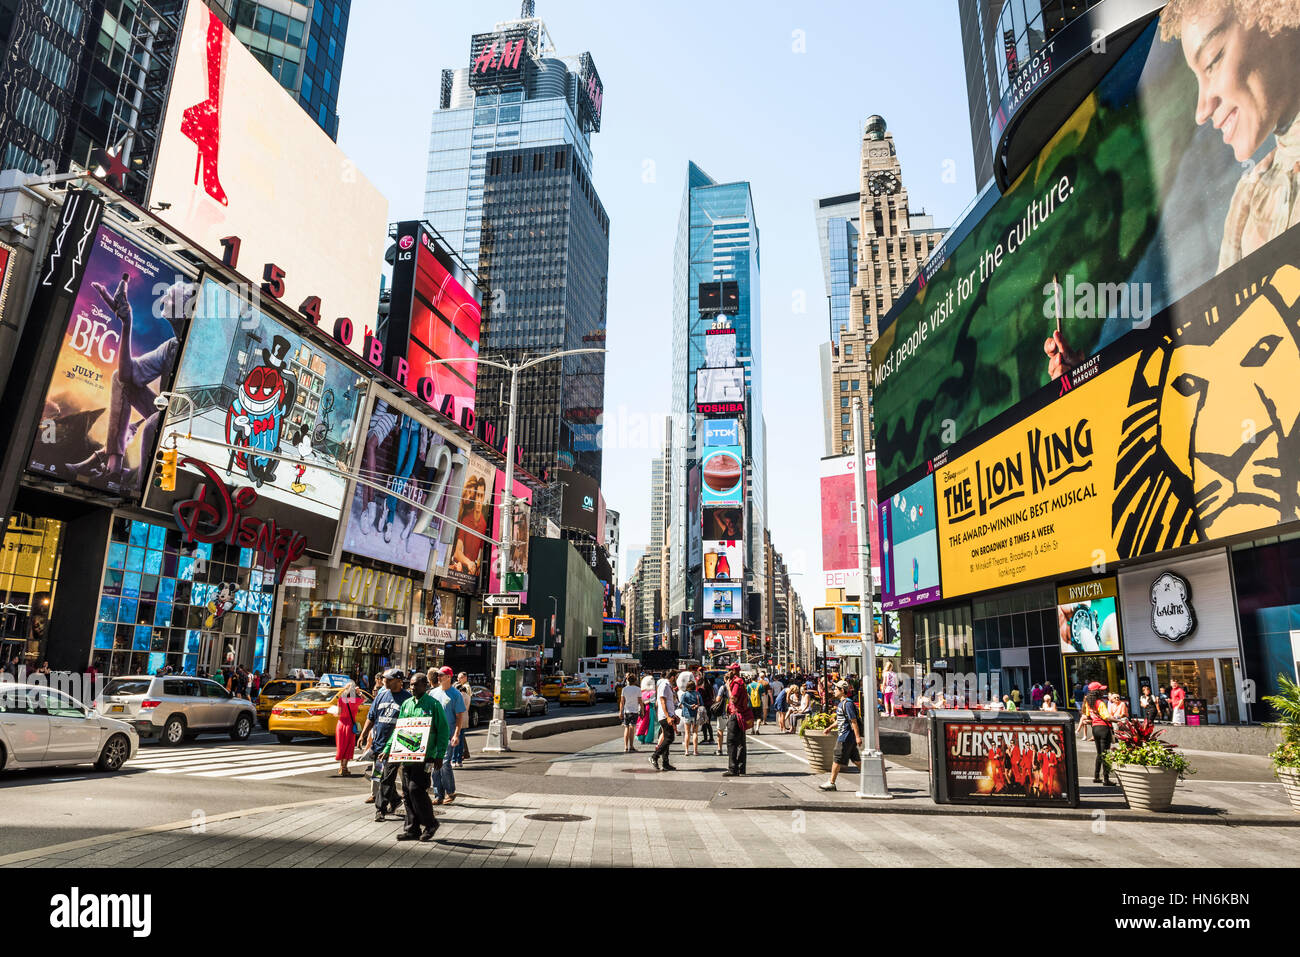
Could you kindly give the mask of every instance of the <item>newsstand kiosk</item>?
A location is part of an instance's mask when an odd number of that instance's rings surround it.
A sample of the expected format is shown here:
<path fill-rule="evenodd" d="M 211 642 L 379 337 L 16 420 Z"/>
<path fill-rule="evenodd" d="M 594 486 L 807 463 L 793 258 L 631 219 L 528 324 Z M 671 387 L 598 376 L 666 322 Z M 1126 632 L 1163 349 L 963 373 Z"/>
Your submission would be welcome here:
<path fill-rule="evenodd" d="M 929 713 L 930 767 L 931 794 L 936 803 L 1018 806 L 1077 807 L 1079 803 L 1079 777 L 1072 716 L 1064 712 L 939 710 Z"/>

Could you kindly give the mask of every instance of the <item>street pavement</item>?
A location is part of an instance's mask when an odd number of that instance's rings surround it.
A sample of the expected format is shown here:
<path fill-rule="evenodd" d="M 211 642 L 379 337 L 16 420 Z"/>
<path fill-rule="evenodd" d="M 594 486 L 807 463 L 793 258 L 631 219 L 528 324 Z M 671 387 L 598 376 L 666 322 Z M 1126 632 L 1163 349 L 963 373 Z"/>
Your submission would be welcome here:
<path fill-rule="evenodd" d="M 441 827 L 434 842 L 397 844 L 398 820 L 374 823 L 365 779 L 337 779 L 320 764 L 332 754 L 320 743 L 273 747 L 254 740 L 238 755 L 220 742 L 175 750 L 149 747 L 123 772 L 104 776 L 82 769 L 0 777 L 7 812 L 0 828 L 0 866 L 114 867 L 346 866 L 687 866 L 702 865 L 1033 866 L 1103 861 L 1120 866 L 1269 866 L 1294 861 L 1300 853 L 1300 822 L 1275 782 L 1190 780 L 1179 785 L 1174 814 L 1153 815 L 1125 810 L 1117 789 L 1083 787 L 1085 806 L 1075 811 L 996 814 L 932 804 L 925 772 L 890 761 L 889 782 L 897 797 L 886 803 L 856 798 L 856 776 L 844 773 L 837 793 L 818 792 L 797 737 L 766 734 L 750 738 L 747 776 L 724 779 L 725 759 L 706 747 L 697 758 L 673 751 L 677 772 L 656 772 L 648 762 L 649 748 L 624 755 L 619 728 L 595 728 L 520 742 L 510 754 L 479 755 L 471 735 L 471 759 L 457 775 L 458 801 L 437 810 Z"/>

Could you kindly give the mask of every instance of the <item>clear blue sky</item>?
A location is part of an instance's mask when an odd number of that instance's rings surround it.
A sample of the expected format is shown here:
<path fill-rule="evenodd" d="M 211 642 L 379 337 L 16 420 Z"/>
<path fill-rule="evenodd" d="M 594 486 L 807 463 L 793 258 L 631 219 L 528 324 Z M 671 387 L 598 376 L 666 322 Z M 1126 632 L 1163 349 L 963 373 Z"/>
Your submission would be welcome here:
<path fill-rule="evenodd" d="M 622 553 L 644 546 L 649 536 L 649 466 L 661 428 L 637 428 L 669 410 L 672 251 L 688 159 L 720 181 L 750 180 L 760 233 L 765 409 L 768 424 L 769 520 L 775 547 L 784 554 L 806 607 L 821 603 L 819 462 L 824 450 L 817 346 L 827 338 L 826 300 L 813 218 L 814 199 L 856 190 L 861 124 L 873 112 L 884 116 L 896 141 L 913 212 L 925 207 L 946 228 L 973 197 L 974 185 L 956 0 L 817 2 L 678 0 L 650 3 L 537 0 L 537 14 L 545 20 L 560 54 L 591 52 L 605 85 L 603 130 L 593 135 L 594 181 L 611 219 L 604 493 L 609 506 L 622 514 Z M 437 105 L 441 69 L 467 66 L 470 36 L 518 15 L 518 2 L 431 3 L 427 0 L 355 0 L 341 80 L 339 144 L 390 201 L 390 220 L 421 218 L 430 118 Z"/>

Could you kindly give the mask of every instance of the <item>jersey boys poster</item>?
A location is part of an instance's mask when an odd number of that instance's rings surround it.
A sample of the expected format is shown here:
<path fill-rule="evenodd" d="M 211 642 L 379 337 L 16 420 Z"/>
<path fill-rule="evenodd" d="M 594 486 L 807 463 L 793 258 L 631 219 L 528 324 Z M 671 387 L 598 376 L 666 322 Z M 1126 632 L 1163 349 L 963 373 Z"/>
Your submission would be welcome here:
<path fill-rule="evenodd" d="M 140 491 L 142 473 L 147 471 L 160 414 L 153 402 L 171 378 L 194 285 L 168 265 L 106 227 L 99 228 L 65 332 L 28 467 L 34 472 L 129 497 Z"/>
<path fill-rule="evenodd" d="M 944 769 L 948 799 L 955 801 L 984 798 L 1016 803 L 1025 801 L 1069 804 L 1068 756 L 1065 739 L 1069 728 L 1064 724 L 1033 726 L 986 723 L 948 723 L 943 726 Z"/>

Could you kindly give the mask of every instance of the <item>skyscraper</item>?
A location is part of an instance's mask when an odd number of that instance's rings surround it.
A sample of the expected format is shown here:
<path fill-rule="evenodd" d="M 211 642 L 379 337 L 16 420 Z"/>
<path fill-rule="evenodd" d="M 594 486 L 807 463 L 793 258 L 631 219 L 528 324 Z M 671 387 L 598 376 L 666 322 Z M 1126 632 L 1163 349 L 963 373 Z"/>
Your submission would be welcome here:
<path fill-rule="evenodd" d="M 689 164 L 674 250 L 672 406 L 675 448 L 681 451 L 672 462 L 669 613 L 673 619 L 685 612 L 694 622 L 702 621 L 701 532 L 698 512 L 690 501 L 688 482 L 691 471 L 699 465 L 698 442 L 699 422 L 696 413 L 696 371 L 706 364 L 708 331 L 715 321 L 710 315 L 701 316 L 700 284 L 735 283 L 736 301 L 728 307 L 727 325 L 735 330 L 735 354 L 744 370 L 746 474 L 748 478 L 744 524 L 748 530 L 744 579 L 749 594 L 762 594 L 764 575 L 763 531 L 766 527 L 766 428 L 762 410 L 759 234 L 749 182 L 718 183 L 693 162 Z M 759 615 L 744 615 L 757 627 Z"/>
<path fill-rule="evenodd" d="M 574 148 L 566 145 L 493 151 L 488 157 L 482 210 L 481 251 L 478 271 L 481 287 L 493 291 L 484 301 L 480 354 L 514 359 L 579 348 L 604 348 L 608 269 L 609 219 Z M 555 469 L 573 469 L 600 481 L 602 459 L 599 418 L 603 414 L 605 355 L 591 353 L 543 363 L 519 375 L 516 442 L 524 448 L 523 467 L 546 480 Z M 508 373 L 487 365 L 479 368 L 475 403 L 478 416 L 505 423 L 510 384 Z"/>
<path fill-rule="evenodd" d="M 829 311 L 829 334 L 832 342 L 838 344 L 841 332 L 849 323 L 852 288 L 857 284 L 858 246 L 860 230 L 860 193 L 854 192 L 817 200 L 814 211 Z"/>
<path fill-rule="evenodd" d="M 472 269 L 478 269 L 488 155 L 493 151 L 568 146 L 583 176 L 591 178 L 592 162 L 590 134 L 599 130 L 604 90 L 590 54 L 558 57 L 544 22 L 533 15 L 532 2 L 525 0 L 519 19 L 498 23 L 491 32 L 472 36 L 467 66 L 442 70 L 439 106 L 432 117 L 424 208 L 425 218 L 450 242 Z"/>

